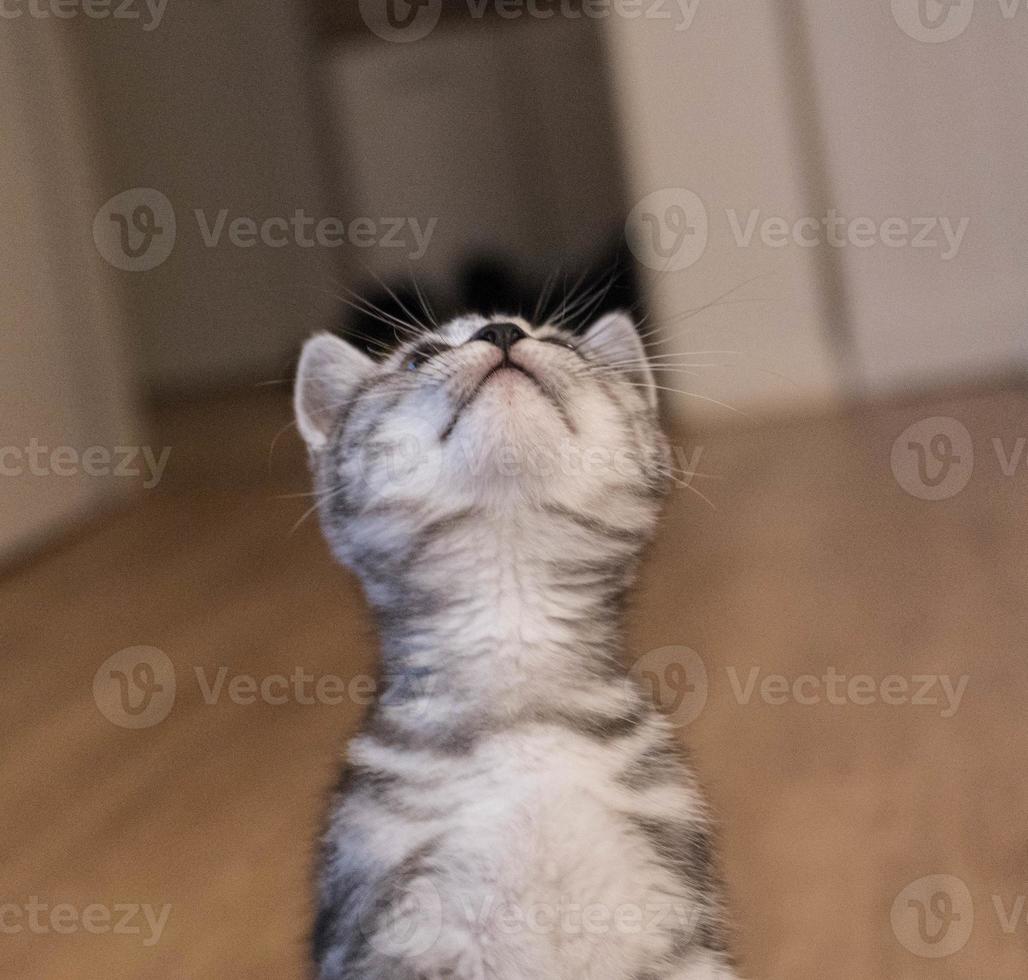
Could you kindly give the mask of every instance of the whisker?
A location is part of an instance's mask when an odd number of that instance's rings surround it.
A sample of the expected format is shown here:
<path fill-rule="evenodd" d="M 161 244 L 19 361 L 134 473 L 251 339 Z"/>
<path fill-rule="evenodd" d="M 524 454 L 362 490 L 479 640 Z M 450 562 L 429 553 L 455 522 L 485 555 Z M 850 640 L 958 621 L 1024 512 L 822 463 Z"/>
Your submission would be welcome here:
<path fill-rule="evenodd" d="M 400 308 L 410 319 L 412 325 L 416 325 L 423 332 L 427 332 L 430 328 L 421 322 L 410 310 L 393 289 L 372 269 L 365 265 L 365 271 L 375 278 L 375 279 L 389 295 Z"/>
<path fill-rule="evenodd" d="M 608 362 L 602 365 L 603 367 L 624 370 L 639 369 L 648 367 L 652 370 L 671 369 L 678 367 L 710 367 L 727 366 L 719 362 L 656 362 L 645 360 L 635 360 L 624 362 Z"/>
<path fill-rule="evenodd" d="M 538 299 L 533 314 L 533 323 L 538 323 L 541 317 L 545 311 L 551 297 L 554 286 L 559 275 L 559 267 L 548 275 Z"/>
<path fill-rule="evenodd" d="M 409 323 L 386 311 L 365 297 L 362 297 L 354 291 L 345 286 L 341 286 L 358 302 L 349 300 L 342 296 L 336 297 L 359 311 L 388 326 L 393 326 L 394 332 L 398 329 L 402 331 L 405 337 L 412 338 L 420 335 L 424 330 L 417 325 Z"/>
<path fill-rule="evenodd" d="M 670 469 L 672 470 L 660 470 L 661 473 L 667 475 L 673 475 L 684 478 L 701 478 L 722 481 L 726 478 L 722 475 L 705 473 L 697 471 L 683 471 Z"/>
<path fill-rule="evenodd" d="M 748 413 L 717 399 L 682 389 L 659 385 L 652 385 L 641 382 L 635 382 L 619 379 L 614 379 L 614 383 L 651 390 L 652 389 L 674 393 L 717 405 L 743 417 L 751 418 Z"/>
<path fill-rule="evenodd" d="M 327 492 L 320 496 L 311 507 L 306 510 L 291 528 L 289 533 L 293 534 L 307 518 L 317 511 L 320 506 L 325 502 L 343 494 L 347 488 L 344 485 Z"/>
<path fill-rule="evenodd" d="M 413 266 L 411 266 L 409 271 L 412 284 L 423 309 L 427 316 L 431 324 L 436 330 L 440 329 L 440 325 L 433 309 L 426 297 L 418 281 L 414 272 Z"/>
<path fill-rule="evenodd" d="M 339 294 L 335 294 L 337 299 L 358 312 L 370 317 L 374 322 L 379 322 L 388 327 L 409 329 L 403 322 L 376 307 L 368 301 L 362 301 L 368 304 L 363 305 Z M 361 334 L 356 328 L 348 326 L 346 331 L 376 344 L 388 350 L 390 348 L 380 341 Z"/>
<path fill-rule="evenodd" d="M 561 316 L 553 321 L 554 325 L 563 327 L 567 321 L 567 312 L 569 303 L 574 304 L 577 300 L 577 292 L 587 280 L 589 274 L 587 270 L 581 274 L 569 293 L 567 288 L 565 279 L 565 291 L 562 303 Z"/>
<path fill-rule="evenodd" d="M 287 432 L 291 428 L 297 427 L 298 423 L 294 418 L 280 429 L 273 438 L 269 447 L 267 465 L 270 473 L 273 460 L 273 455 L 278 442 L 281 436 Z"/>
<path fill-rule="evenodd" d="M 677 486 L 691 491 L 703 500 L 712 510 L 716 511 L 717 509 L 713 501 L 697 488 L 693 486 L 690 482 L 677 479 L 672 473 L 661 472 L 661 475 Z"/>

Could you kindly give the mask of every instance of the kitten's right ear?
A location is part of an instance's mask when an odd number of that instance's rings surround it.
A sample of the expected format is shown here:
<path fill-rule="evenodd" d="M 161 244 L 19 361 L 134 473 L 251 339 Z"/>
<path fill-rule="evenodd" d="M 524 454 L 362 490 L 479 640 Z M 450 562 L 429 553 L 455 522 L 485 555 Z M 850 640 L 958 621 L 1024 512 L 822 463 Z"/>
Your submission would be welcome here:
<path fill-rule="evenodd" d="M 298 429 L 311 450 L 320 450 L 326 445 L 335 418 L 344 407 L 359 383 L 375 371 L 375 362 L 357 348 L 329 333 L 321 333 L 310 338 L 304 345 L 298 366 L 294 397 L 294 407 Z"/>

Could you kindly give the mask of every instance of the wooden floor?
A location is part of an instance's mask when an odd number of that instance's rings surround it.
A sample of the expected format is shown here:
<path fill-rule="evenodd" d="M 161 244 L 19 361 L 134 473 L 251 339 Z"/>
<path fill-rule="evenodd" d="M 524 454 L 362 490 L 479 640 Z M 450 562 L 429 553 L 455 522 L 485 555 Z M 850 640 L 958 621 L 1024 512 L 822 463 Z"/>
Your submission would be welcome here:
<path fill-rule="evenodd" d="M 754 980 L 893 980 L 1028 977 L 1028 930 L 1023 899 L 1028 885 L 1028 465 L 1005 476 L 1004 463 L 1028 434 L 1028 403 L 1023 393 L 1007 392 L 678 440 L 688 454 L 702 446 L 699 469 L 720 479 L 696 482 L 717 510 L 686 490 L 677 491 L 633 614 L 632 657 L 669 645 L 692 648 L 706 671 L 707 699 L 694 657 L 685 708 L 704 709 L 683 731 L 724 825 L 724 860 L 746 973 Z M 373 644 L 355 583 L 328 560 L 313 519 L 290 531 L 308 502 L 278 496 L 307 488 L 304 464 L 291 431 L 268 449 L 287 417 L 285 400 L 265 397 L 164 413 L 162 443 L 174 447 L 167 475 L 158 490 L 52 553 L 1 578 L 0 976 L 15 978 L 184 978 L 289 980 L 303 976 L 310 844 L 339 747 L 360 716 L 359 696 L 331 704 L 236 704 L 226 693 L 209 705 L 195 674 L 291 675 L 297 668 L 350 681 L 371 671 Z M 946 501 L 928 502 L 902 490 L 889 463 L 893 442 L 910 423 L 931 416 L 954 417 L 970 430 L 977 459 L 966 489 Z M 178 691 L 168 717 L 150 727 L 129 730 L 106 719 L 93 698 L 94 673 L 112 653 L 138 644 L 159 648 L 173 661 Z M 140 917 L 136 934 L 68 927 L 40 913 L 33 931 L 23 909 L 33 902 L 73 907 L 171 906 L 160 940 Z M 923 674 L 936 679 L 924 705 L 909 703 Z M 968 686 L 952 711 L 940 685 Z M 848 679 L 832 694 L 823 679 L 830 670 Z M 664 696 L 673 698 L 678 674 L 663 672 Z"/>

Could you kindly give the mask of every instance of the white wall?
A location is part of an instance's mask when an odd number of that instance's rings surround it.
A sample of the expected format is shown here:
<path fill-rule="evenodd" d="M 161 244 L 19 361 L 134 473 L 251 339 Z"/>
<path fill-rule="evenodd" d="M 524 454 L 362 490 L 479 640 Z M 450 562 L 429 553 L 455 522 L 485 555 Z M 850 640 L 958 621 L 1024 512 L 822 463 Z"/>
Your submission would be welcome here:
<path fill-rule="evenodd" d="M 633 201 L 639 201 L 663 189 L 682 188 L 695 193 L 706 209 L 710 232 L 706 249 L 696 263 L 678 271 L 663 271 L 657 262 L 649 271 L 656 326 L 660 328 L 668 350 L 680 353 L 716 350 L 737 354 L 688 357 L 687 362 L 732 366 L 698 369 L 699 377 L 666 376 L 669 384 L 755 412 L 836 399 L 844 382 L 823 325 L 825 299 L 818 255 L 808 250 L 769 248 L 756 241 L 748 247 L 738 246 L 726 211 L 735 211 L 744 225 L 752 208 L 766 215 L 808 213 L 809 203 L 792 97 L 786 77 L 789 57 L 773 2 L 749 0 L 727 4 L 700 1 L 691 27 L 678 31 L 669 20 L 612 18 L 608 22 L 614 86 L 624 128 Z M 729 421 L 731 413 L 709 402 L 679 394 L 668 401 L 681 414 Z M 685 319 L 682 315 L 731 291 L 726 303 Z M 656 202 L 659 220 L 672 197 Z"/>
<path fill-rule="evenodd" d="M 711 239 L 701 258 L 684 271 L 650 272 L 658 322 L 674 350 L 734 349 L 749 367 L 704 370 L 687 387 L 758 413 L 834 401 L 841 393 L 870 396 L 1013 374 L 1028 366 L 1028 279 L 1025 275 L 1028 135 L 1024 120 L 1028 75 L 1028 8 L 1011 0 L 964 0 L 950 15 L 974 13 L 964 33 L 942 44 L 908 37 L 892 9 L 916 11 L 918 0 L 888 0 L 862 4 L 841 0 L 737 0 L 730 4 L 699 1 L 691 28 L 677 32 L 667 20 L 611 18 L 608 30 L 636 200 L 660 188 L 686 187 L 702 198 L 708 212 Z M 673 317 L 761 274 L 768 275 L 732 296 L 766 296 L 771 302 L 716 308 L 687 321 L 688 334 Z M 805 239 L 832 210 L 847 223 L 832 245 L 822 224 L 817 247 L 804 247 L 791 236 L 798 220 Z M 741 247 L 726 220 L 726 209 L 759 216 L 754 244 Z M 679 398 L 678 411 L 724 417 L 722 410 Z M 784 218 L 786 233 L 761 241 L 760 221 Z M 943 219 L 955 237 L 966 226 L 959 249 L 945 239 Z M 921 228 L 938 246 L 913 247 Z"/>
<path fill-rule="evenodd" d="M 121 336 L 123 326 L 106 271 L 91 239 L 93 178 L 79 94 L 82 86 L 70 62 L 65 38 L 50 23 L 25 19 L 6 23 L 0 34 L 0 131 L 5 135 L 0 142 L 0 211 L 4 216 L 0 238 L 0 389 L 2 400 L 0 453 L 0 563 L 38 544 L 53 531 L 96 510 L 131 490 L 126 481 L 86 475 L 33 474 L 26 453 L 33 441 L 49 449 L 66 446 L 80 452 L 90 446 L 138 445 L 140 428 L 134 406 L 134 390 Z"/>
<path fill-rule="evenodd" d="M 826 161 L 834 201 L 849 216 L 947 218 L 954 228 L 967 221 L 966 235 L 954 258 L 943 260 L 941 249 L 877 247 L 840 250 L 850 301 L 850 316 L 860 373 L 870 393 L 929 383 L 961 382 L 1006 373 L 1028 364 L 1028 124 L 1028 8 L 1005 20 L 999 0 L 978 0 L 965 32 L 944 43 L 924 43 L 901 31 L 889 3 L 849 3 L 842 0 L 805 0 L 814 70 L 825 125 Z"/>

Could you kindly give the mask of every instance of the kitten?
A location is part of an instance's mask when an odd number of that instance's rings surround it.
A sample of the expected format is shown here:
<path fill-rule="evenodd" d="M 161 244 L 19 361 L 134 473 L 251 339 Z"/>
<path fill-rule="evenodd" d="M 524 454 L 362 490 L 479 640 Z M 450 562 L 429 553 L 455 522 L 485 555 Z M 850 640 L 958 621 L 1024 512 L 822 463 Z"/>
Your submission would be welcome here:
<path fill-rule="evenodd" d="M 331 334 L 309 339 L 300 360 L 295 401 L 298 426 L 310 450 L 324 531 L 336 555 L 361 577 L 381 633 L 383 680 L 379 699 L 349 749 L 349 760 L 323 835 L 314 955 L 321 980 L 732 980 L 705 806 L 666 721 L 648 702 L 621 664 L 622 606 L 642 549 L 653 532 L 668 470 L 668 448 L 656 419 L 656 390 L 637 331 L 627 315 L 610 314 L 580 335 L 519 320 L 464 317 L 407 343 L 380 364 Z"/>

